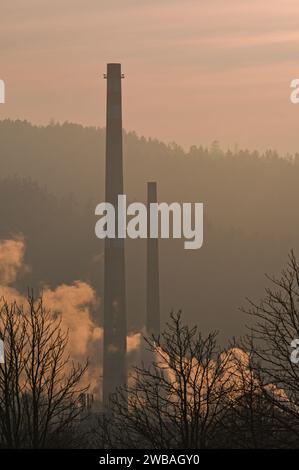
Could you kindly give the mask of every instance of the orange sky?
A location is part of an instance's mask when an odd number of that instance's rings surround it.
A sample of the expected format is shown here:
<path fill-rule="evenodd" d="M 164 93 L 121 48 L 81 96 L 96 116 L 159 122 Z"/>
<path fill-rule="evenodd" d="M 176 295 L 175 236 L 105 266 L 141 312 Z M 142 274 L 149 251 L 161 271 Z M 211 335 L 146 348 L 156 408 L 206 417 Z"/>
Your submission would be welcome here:
<path fill-rule="evenodd" d="M 201 143 L 208 145 L 217 138 L 224 148 L 238 142 L 241 147 L 264 149 L 270 147 L 278 149 L 282 153 L 299 151 L 298 127 L 299 119 L 299 107 L 290 103 L 290 81 L 299 77 L 299 0 L 50 0 L 1 0 L 0 53 L 0 78 L 6 82 L 6 105 L 0 105 L 0 118 L 26 118 L 36 123 L 48 123 L 51 119 L 103 126 L 105 122 L 105 81 L 101 78 L 107 62 L 121 61 L 126 78 L 123 83 L 124 105 L 124 127 L 144 135 L 179 143 L 186 147 Z"/>

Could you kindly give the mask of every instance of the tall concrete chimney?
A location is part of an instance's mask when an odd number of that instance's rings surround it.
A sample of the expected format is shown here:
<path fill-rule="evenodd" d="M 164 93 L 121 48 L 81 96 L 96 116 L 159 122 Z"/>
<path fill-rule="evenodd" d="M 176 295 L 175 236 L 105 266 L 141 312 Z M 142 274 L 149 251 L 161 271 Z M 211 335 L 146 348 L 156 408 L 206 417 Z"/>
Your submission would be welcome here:
<path fill-rule="evenodd" d="M 103 401 L 105 405 L 109 405 L 109 399 L 119 386 L 126 385 L 127 379 L 126 352 L 126 336 L 127 332 L 126 313 L 125 258 L 124 239 L 111 239 L 105 238 L 104 284 L 104 343 L 103 366 Z M 105 201 L 114 205 L 116 216 L 116 234 L 118 225 L 117 214 L 117 207 L 118 195 L 123 193 L 123 160 L 122 137 L 122 109 L 121 80 L 123 76 L 121 72 L 121 64 L 113 63 L 107 65 L 107 74 L 104 76 L 107 80 L 106 139 L 106 174 Z"/>
<path fill-rule="evenodd" d="M 147 215 L 148 219 L 147 256 L 147 294 L 146 326 L 147 334 L 150 336 L 154 335 L 156 338 L 160 333 L 160 305 L 159 282 L 159 265 L 158 242 L 158 238 L 150 238 L 149 227 L 150 226 L 149 222 L 150 212 L 149 207 L 151 203 L 157 203 L 157 186 L 156 182 L 148 182 L 147 187 Z"/>

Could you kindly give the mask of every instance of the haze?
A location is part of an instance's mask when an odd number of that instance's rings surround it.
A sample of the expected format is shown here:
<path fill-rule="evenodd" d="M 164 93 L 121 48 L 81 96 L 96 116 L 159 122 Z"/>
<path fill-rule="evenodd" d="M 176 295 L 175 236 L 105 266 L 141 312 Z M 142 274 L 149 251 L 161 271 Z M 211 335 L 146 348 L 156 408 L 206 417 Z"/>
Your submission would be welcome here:
<path fill-rule="evenodd" d="M 105 126 L 105 82 L 102 78 L 107 62 L 121 62 L 126 78 L 123 84 L 124 127 L 142 135 L 156 137 L 164 141 L 175 141 L 187 148 L 193 144 L 209 145 L 216 138 L 223 148 L 238 146 L 259 149 L 274 148 L 283 154 L 297 151 L 297 125 L 299 118 L 299 106 L 292 105 L 289 98 L 291 80 L 299 76 L 298 57 L 299 35 L 298 27 L 299 5 L 297 0 L 272 1 L 212 0 L 54 0 L 50 1 L 30 0 L 3 0 L 1 6 L 0 42 L 1 46 L 0 77 L 6 83 L 6 104 L 0 106 L 0 119 L 5 117 L 25 119 L 42 125 L 52 120 L 77 122 L 86 125 Z"/>

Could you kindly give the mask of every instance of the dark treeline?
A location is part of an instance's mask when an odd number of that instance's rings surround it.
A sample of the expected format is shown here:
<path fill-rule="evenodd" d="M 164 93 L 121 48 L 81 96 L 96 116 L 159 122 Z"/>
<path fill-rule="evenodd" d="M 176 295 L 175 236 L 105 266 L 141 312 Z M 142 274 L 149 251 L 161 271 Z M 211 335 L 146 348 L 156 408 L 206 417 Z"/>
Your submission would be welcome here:
<path fill-rule="evenodd" d="M 206 331 L 217 328 L 225 338 L 242 331 L 243 318 L 238 309 L 245 297 L 258 298 L 261 294 L 265 272 L 278 272 L 288 251 L 299 247 L 297 237 L 299 226 L 296 210 L 299 193 L 299 171 L 298 156 L 282 160 L 273 150 L 261 155 L 254 151 L 243 150 L 223 152 L 215 142 L 209 149 L 194 146 L 187 152 L 174 144 L 167 144 L 124 132 L 125 189 L 128 199 L 144 201 L 147 181 L 157 180 L 159 201 L 203 201 L 205 206 L 204 247 L 196 252 L 183 250 L 183 241 L 160 241 L 160 252 L 162 316 L 165 320 L 170 310 L 183 308 L 186 320 L 199 324 Z M 104 167 L 105 133 L 103 129 L 87 128 L 74 124 L 51 124 L 45 127 L 36 127 L 25 121 L 0 121 L 1 161 L 0 207 L 1 224 L 0 231 L 1 239 L 23 233 L 27 245 L 26 260 L 32 269 L 19 280 L 21 288 L 42 283 L 54 285 L 79 279 L 88 281 L 102 294 L 102 261 L 103 245 L 94 235 L 95 216 L 94 210 L 97 203 L 104 200 Z M 144 241 L 127 241 L 128 300 L 129 324 L 131 328 L 140 328 L 144 323 L 145 247 Z"/>
<path fill-rule="evenodd" d="M 206 201 L 209 220 L 219 226 L 239 228 L 245 232 L 250 233 L 265 231 L 279 236 L 292 231 L 288 229 L 296 226 L 296 221 L 286 229 L 284 222 L 290 222 L 285 213 L 295 211 L 299 170 L 299 154 L 286 158 L 280 158 L 276 152 L 270 150 L 260 155 L 257 151 L 239 150 L 223 152 L 215 142 L 208 148 L 192 146 L 187 153 L 174 143 L 167 145 L 154 139 L 146 139 L 133 133 L 124 132 L 124 156 L 125 190 L 129 198 L 141 200 L 145 199 L 145 182 L 154 179 L 158 181 L 160 200 Z M 96 201 L 104 199 L 104 191 L 105 129 L 88 128 L 75 124 L 51 124 L 45 127 L 32 126 L 29 122 L 4 120 L 0 122 L 1 154 L 1 176 L 16 175 L 23 177 L 29 177 L 58 196 L 72 194 L 76 201 L 83 206 L 91 199 Z M 253 210 L 258 205 L 260 215 Z M 280 224 L 276 223 L 279 212 Z"/>

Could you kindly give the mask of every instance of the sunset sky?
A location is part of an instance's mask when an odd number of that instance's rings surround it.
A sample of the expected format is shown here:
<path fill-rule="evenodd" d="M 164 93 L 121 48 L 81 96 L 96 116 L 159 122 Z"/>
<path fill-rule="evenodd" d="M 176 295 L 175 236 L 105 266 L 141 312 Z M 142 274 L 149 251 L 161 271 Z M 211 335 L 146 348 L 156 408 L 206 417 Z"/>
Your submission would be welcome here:
<path fill-rule="evenodd" d="M 79 0 L 1 0 L 0 53 L 0 77 L 6 84 L 6 104 L 0 106 L 0 120 L 7 117 L 26 119 L 38 124 L 46 124 L 51 120 L 79 122 L 83 124 L 104 126 L 106 83 L 102 78 L 107 62 L 121 62 L 126 78 L 123 82 L 124 128 L 146 136 L 156 137 L 167 142 L 175 141 L 187 148 L 194 143 L 208 145 L 216 138 L 224 148 L 235 146 L 263 149 L 271 147 L 282 153 L 299 151 L 299 107 L 290 103 L 290 82 L 299 76 L 299 0 Z"/>

